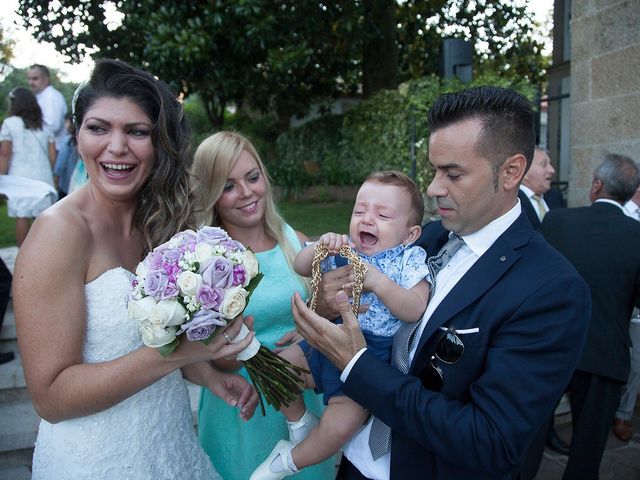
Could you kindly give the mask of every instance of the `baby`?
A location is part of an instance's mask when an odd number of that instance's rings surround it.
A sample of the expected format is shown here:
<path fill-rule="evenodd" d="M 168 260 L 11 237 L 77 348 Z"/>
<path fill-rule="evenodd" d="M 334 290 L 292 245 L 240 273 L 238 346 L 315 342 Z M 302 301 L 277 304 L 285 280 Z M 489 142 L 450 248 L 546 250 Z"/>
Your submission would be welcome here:
<path fill-rule="evenodd" d="M 345 235 L 326 233 L 318 239 L 328 247 L 329 255 L 320 266 L 323 273 L 336 268 L 343 259 L 335 256 L 342 245 L 350 241 L 361 259 L 368 264 L 361 301 L 370 306 L 366 312 L 359 314 L 359 322 L 367 343 L 367 349 L 389 362 L 394 335 L 402 322 L 418 322 L 426 309 L 430 290 L 425 250 L 411 245 L 420 235 L 424 206 L 422 197 L 415 183 L 403 173 L 395 171 L 383 171 L 370 174 L 358 191 L 349 227 L 350 239 Z M 289 440 L 280 440 L 269 456 L 252 474 L 251 480 L 277 480 L 297 472 L 301 469 L 321 462 L 335 454 L 358 430 L 368 417 L 368 412 L 341 392 L 340 371 L 323 355 L 303 341 L 286 349 L 281 355 L 293 363 L 311 369 L 312 375 L 305 378 L 306 386 L 324 394 L 324 401 L 327 406 L 320 420 L 307 410 L 301 398 L 281 410 L 288 420 Z M 296 257 L 294 267 L 297 274 L 310 277 L 315 243 L 303 248 Z"/>

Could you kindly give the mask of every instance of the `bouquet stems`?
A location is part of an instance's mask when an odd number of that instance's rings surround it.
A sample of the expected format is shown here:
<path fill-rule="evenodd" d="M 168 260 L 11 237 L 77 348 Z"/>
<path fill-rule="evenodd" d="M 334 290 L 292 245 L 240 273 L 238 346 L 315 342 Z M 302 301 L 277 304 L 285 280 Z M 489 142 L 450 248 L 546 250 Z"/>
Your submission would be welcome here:
<path fill-rule="evenodd" d="M 254 338 L 250 344 L 241 352 L 237 356 L 244 366 L 258 394 L 262 415 L 266 415 L 263 398 L 278 411 L 282 406 L 288 406 L 303 392 L 305 383 L 301 373 L 311 373 L 307 369 L 294 365 L 262 345 Z M 248 328 L 243 324 L 241 330 L 231 342 L 236 343 L 244 339 L 249 332 Z"/>
<path fill-rule="evenodd" d="M 283 406 L 287 406 L 299 396 L 304 389 L 304 382 L 301 373 L 311 373 L 307 369 L 294 365 L 274 353 L 264 346 L 260 346 L 257 354 L 250 359 L 242 362 L 258 394 L 262 415 L 266 415 L 263 396 L 267 403 L 278 410 Z"/>

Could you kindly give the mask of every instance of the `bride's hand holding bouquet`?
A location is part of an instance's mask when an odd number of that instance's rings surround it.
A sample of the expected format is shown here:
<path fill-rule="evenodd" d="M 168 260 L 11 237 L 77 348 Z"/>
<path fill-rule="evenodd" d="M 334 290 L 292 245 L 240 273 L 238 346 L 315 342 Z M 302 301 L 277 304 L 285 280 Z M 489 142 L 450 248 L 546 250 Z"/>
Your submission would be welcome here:
<path fill-rule="evenodd" d="M 289 404 L 302 391 L 303 383 L 298 373 L 306 371 L 291 364 L 261 345 L 241 320 L 231 321 L 242 314 L 252 293 L 262 278 L 256 256 L 219 227 L 203 227 L 197 231 L 188 230 L 178 233 L 167 242 L 155 248 L 138 266 L 129 299 L 129 316 L 138 323 L 144 345 L 158 349 L 162 356 L 167 357 L 181 344 L 180 338 L 185 338 L 191 343 L 201 343 L 205 345 L 185 347 L 189 349 L 200 348 L 208 359 L 223 358 L 236 353 L 236 359 L 242 362 L 256 388 L 274 408 Z M 210 351 L 205 346 L 215 341 Z M 263 415 L 265 409 L 260 398 Z M 219 345 L 222 341 L 229 345 Z"/>

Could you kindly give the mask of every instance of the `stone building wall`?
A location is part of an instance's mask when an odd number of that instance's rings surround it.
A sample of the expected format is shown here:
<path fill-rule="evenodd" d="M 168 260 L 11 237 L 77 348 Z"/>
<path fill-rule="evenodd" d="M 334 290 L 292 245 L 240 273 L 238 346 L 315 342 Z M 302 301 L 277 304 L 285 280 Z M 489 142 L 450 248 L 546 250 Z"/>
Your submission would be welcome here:
<path fill-rule="evenodd" d="M 640 0 L 573 0 L 571 11 L 571 164 L 569 176 L 569 207 L 589 204 L 588 193 L 594 168 L 599 164 L 605 152 L 626 154 L 640 163 L 640 26 Z"/>

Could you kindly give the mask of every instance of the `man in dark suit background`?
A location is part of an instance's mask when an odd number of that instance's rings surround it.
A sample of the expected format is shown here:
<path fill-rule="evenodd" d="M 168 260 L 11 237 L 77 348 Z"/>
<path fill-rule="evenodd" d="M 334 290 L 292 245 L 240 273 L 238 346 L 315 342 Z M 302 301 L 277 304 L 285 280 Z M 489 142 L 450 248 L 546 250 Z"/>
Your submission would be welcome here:
<path fill-rule="evenodd" d="M 536 146 L 534 153 L 532 164 L 525 175 L 518 191 L 518 197 L 521 202 L 522 209 L 531 223 L 534 229 L 538 229 L 543 218 L 550 209 L 562 207 L 562 196 L 560 192 L 556 190 L 551 190 L 551 183 L 556 170 L 552 165 L 548 154 L 546 150 Z M 560 198 L 556 197 L 559 193 Z M 551 192 L 557 192 L 555 195 Z"/>
<path fill-rule="evenodd" d="M 625 214 L 621 208 L 633 194 L 640 183 L 640 169 L 629 157 L 609 154 L 594 173 L 590 193 L 591 207 L 553 210 L 546 215 L 540 230 L 547 240 L 574 265 L 590 287 L 592 302 L 592 311 L 586 343 L 578 365 L 569 385 L 572 417 L 572 437 L 570 453 L 563 480 L 588 480 L 598 478 L 599 468 L 614 415 L 620 399 L 622 386 L 628 379 L 630 360 L 629 324 L 633 306 L 640 306 L 640 224 Z"/>
<path fill-rule="evenodd" d="M 551 189 L 551 184 L 555 171 L 547 151 L 541 147 L 536 147 L 534 153 L 532 164 L 525 175 L 519 188 L 518 195 L 523 210 L 535 230 L 539 229 L 543 218 L 550 209 L 564 207 L 564 200 L 560 191 Z M 536 436 L 522 461 L 520 472 L 514 475 L 514 480 L 532 480 L 536 475 L 543 456 L 545 445 L 552 450 L 563 455 L 569 455 L 569 445 L 560 438 L 554 428 L 554 415 L 552 414 Z"/>
<path fill-rule="evenodd" d="M 429 113 L 429 158 L 436 174 L 426 193 L 436 199 L 442 221 L 428 225 L 423 245 L 431 257 L 445 245 L 460 245 L 435 276 L 432 296 L 424 316 L 407 342 L 394 341 L 393 366 L 370 354 L 344 292 L 333 293 L 334 307 L 322 313 L 330 319 L 341 313 L 344 323 L 338 326 L 309 310 L 298 295 L 294 296 L 294 315 L 300 333 L 342 370 L 343 391 L 375 416 L 346 446 L 337 479 L 428 479 L 508 479 L 543 420 L 547 419 L 578 361 L 590 311 L 588 287 L 573 268 L 532 229 L 517 200 L 518 187 L 532 159 L 534 147 L 533 115 L 528 100 L 512 91 L 493 87 L 481 87 L 440 96 Z M 381 421 L 391 428 L 390 449 L 379 457 L 373 452 L 374 426 Z M 345 284 L 329 276 L 324 284 Z"/>

